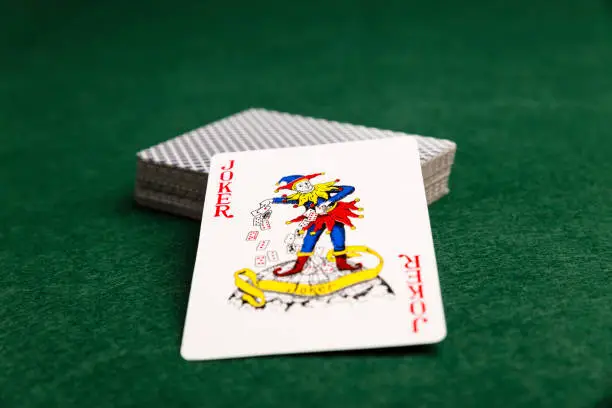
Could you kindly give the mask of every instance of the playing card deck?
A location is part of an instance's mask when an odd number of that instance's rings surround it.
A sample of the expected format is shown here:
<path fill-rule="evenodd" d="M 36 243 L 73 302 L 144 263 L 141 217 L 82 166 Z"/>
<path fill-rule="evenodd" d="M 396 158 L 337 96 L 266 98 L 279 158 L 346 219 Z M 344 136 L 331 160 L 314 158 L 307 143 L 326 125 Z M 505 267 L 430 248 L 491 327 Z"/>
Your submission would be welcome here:
<path fill-rule="evenodd" d="M 256 356 L 432 344 L 442 341 L 446 335 L 446 326 L 425 191 L 422 160 L 417 139 L 403 136 L 374 140 L 364 140 L 296 147 L 277 147 L 268 149 L 221 152 L 213 156 L 207 165 L 208 179 L 202 211 L 200 235 L 180 354 L 187 360 L 210 360 Z M 267 213 L 268 228 L 258 229 L 253 219 Z"/>
<path fill-rule="evenodd" d="M 452 141 L 392 131 L 261 109 L 248 109 L 191 131 L 167 141 L 138 152 L 135 199 L 138 203 L 151 208 L 199 220 L 202 213 L 207 182 L 211 164 L 211 157 L 217 153 L 249 151 L 316 145 L 402 136 L 413 139 L 417 142 L 427 203 L 431 204 L 449 193 L 448 183 L 457 145 Z M 266 218 L 266 210 L 251 221 L 260 230 L 271 228 Z M 369 160 L 362 164 L 368 167 Z"/>

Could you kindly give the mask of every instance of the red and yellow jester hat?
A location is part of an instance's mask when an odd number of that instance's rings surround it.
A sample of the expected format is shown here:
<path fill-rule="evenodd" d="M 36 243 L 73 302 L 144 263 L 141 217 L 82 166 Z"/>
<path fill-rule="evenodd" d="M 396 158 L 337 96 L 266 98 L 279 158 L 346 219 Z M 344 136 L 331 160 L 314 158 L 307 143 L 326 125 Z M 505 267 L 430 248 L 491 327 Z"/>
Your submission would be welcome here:
<path fill-rule="evenodd" d="M 324 173 L 314 173 L 316 174 L 304 175 L 294 175 L 286 176 L 280 179 L 276 185 L 278 186 L 282 183 L 287 183 L 275 189 L 275 193 L 282 189 L 291 189 L 297 183 L 304 180 L 309 180 L 321 175 L 324 175 Z"/>

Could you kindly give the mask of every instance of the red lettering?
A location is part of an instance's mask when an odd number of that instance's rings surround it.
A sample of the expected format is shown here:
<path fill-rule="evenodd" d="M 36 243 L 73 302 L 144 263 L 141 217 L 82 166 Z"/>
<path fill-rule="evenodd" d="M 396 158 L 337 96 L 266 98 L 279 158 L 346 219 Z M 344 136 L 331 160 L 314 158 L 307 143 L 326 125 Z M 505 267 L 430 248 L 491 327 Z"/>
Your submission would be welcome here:
<path fill-rule="evenodd" d="M 423 294 L 423 290 L 422 285 L 418 284 L 420 285 L 416 285 L 416 289 L 415 290 L 415 285 L 410 285 L 409 288 L 411 290 L 412 294 L 411 298 L 415 298 L 413 297 L 417 296 L 422 299 L 424 297 Z"/>
<path fill-rule="evenodd" d="M 410 311 L 413 316 L 413 330 L 416 334 L 419 330 L 419 323 L 427 323 L 426 312 L 426 305 L 424 298 L 421 276 L 420 261 L 420 255 L 415 255 L 412 257 L 401 253 L 398 258 L 403 258 L 407 261 L 404 265 L 405 270 L 404 271 L 407 275 L 407 279 L 408 287 L 411 293 L 412 302 L 410 305 Z"/>
<path fill-rule="evenodd" d="M 231 193 L 231 191 L 229 187 L 231 183 L 229 182 L 220 182 L 219 185 L 219 189 L 218 193 Z"/>
<path fill-rule="evenodd" d="M 400 258 L 405 258 L 407 263 L 403 266 L 408 269 L 418 269 L 420 268 L 420 264 L 419 255 L 416 255 L 412 258 L 407 255 L 403 254 L 399 255 Z M 414 266 L 410 265 L 414 263 Z"/>
<path fill-rule="evenodd" d="M 231 204 L 229 200 L 231 196 L 231 194 L 225 193 L 220 193 L 222 194 L 218 194 L 217 206 L 222 204 L 227 205 Z M 227 199 L 227 201 L 222 201 L 225 199 Z"/>
<path fill-rule="evenodd" d="M 218 205 L 217 207 L 216 205 L 216 210 L 215 217 L 219 217 L 221 214 L 227 218 L 232 218 L 235 216 L 231 214 L 226 213 L 230 210 L 230 206 L 228 205 Z"/>
<path fill-rule="evenodd" d="M 418 324 L 419 322 L 426 323 L 428 322 L 427 318 L 423 317 L 418 317 L 413 320 L 413 331 L 414 333 L 418 333 L 419 329 L 419 325 Z"/>
<path fill-rule="evenodd" d="M 234 164 L 234 160 L 230 160 L 230 165 L 231 166 L 227 167 L 224 166 L 220 168 L 223 170 L 228 170 L 232 169 Z"/>
<path fill-rule="evenodd" d="M 421 299 L 420 299 L 415 301 L 410 304 L 410 310 L 412 314 L 413 315 L 417 316 L 421 316 L 425 314 L 426 310 L 426 306 L 423 300 Z M 420 314 L 415 311 L 415 305 L 419 305 L 418 306 L 420 310 Z"/>
<path fill-rule="evenodd" d="M 417 279 L 413 282 L 411 283 L 418 283 L 418 284 L 422 283 L 421 278 L 421 270 L 419 269 L 415 270 L 405 271 L 409 274 L 408 279 L 412 279 L 415 278 Z"/>
<path fill-rule="evenodd" d="M 223 181 L 230 181 L 233 177 L 233 172 L 229 171 L 225 171 L 221 173 L 220 178 Z M 229 175 L 229 178 L 225 178 L 225 175 Z"/>
<path fill-rule="evenodd" d="M 228 165 L 220 167 L 224 171 L 220 174 L 220 178 L 216 208 L 215 217 L 218 217 L 222 215 L 227 218 L 233 218 L 234 216 L 229 213 L 231 201 L 231 197 L 230 180 L 232 180 L 234 175 L 232 171 L 230 171 L 234 166 L 234 160 L 230 160 Z"/>

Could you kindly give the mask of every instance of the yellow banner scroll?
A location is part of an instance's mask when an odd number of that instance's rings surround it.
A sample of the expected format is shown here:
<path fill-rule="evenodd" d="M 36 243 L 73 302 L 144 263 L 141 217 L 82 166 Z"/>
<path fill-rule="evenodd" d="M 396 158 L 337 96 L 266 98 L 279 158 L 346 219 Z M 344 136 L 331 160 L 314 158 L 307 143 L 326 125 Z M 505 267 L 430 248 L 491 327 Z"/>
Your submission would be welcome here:
<path fill-rule="evenodd" d="M 234 274 L 235 282 L 236 286 L 243 292 L 242 299 L 254 307 L 263 307 L 266 303 L 264 291 L 268 291 L 303 296 L 316 296 L 327 295 L 355 284 L 370 280 L 378 276 L 383 266 L 384 261 L 380 254 L 373 250 L 365 246 L 350 246 L 346 248 L 347 256 L 352 257 L 357 256 L 361 253 L 368 253 L 377 257 L 379 262 L 374 268 L 357 271 L 341 277 L 333 281 L 315 284 L 284 282 L 272 280 L 258 280 L 256 273 L 248 268 L 241 269 Z M 333 261 L 333 251 L 329 251 L 327 255 L 328 260 Z"/>

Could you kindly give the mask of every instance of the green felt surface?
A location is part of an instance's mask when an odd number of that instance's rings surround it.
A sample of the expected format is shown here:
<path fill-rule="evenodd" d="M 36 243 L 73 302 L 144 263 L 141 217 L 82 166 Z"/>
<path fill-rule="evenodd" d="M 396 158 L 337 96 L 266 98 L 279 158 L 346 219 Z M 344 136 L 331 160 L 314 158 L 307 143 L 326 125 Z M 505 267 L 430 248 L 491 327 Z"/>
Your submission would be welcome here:
<path fill-rule="evenodd" d="M 230 406 L 351 407 L 607 407 L 612 405 L 612 164 L 612 4 L 608 1 L 573 1 L 285 2 L 46 2 L 30 0 L 2 3 L 0 11 L 0 304 L 0 407 L 199 407 Z M 459 145 L 449 195 L 430 209 L 450 335 L 439 346 L 425 349 L 266 358 L 189 364 L 180 359 L 179 347 L 198 235 L 198 223 L 136 207 L 132 199 L 136 152 L 182 132 L 251 106 L 261 107 L 452 139 Z"/>

